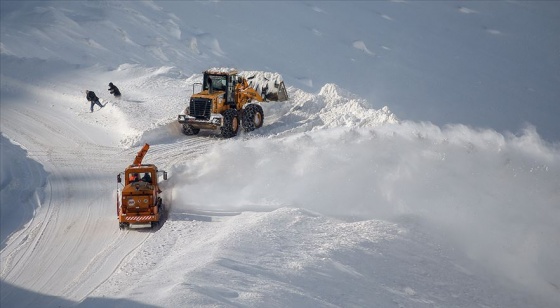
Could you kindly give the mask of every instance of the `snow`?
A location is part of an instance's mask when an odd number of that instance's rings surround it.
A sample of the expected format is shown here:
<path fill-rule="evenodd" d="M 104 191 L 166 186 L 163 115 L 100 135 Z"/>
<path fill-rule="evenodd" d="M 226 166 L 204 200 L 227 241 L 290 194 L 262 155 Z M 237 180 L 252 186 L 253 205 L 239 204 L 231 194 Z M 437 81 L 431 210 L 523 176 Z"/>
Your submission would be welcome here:
<path fill-rule="evenodd" d="M 124 306 L 157 307 L 559 307 L 560 301 L 560 160 L 558 108 L 560 5 L 554 2 L 405 2 L 337 2 L 19 1 L 1 1 L 0 177 L 0 307 L 117 307 Z M 221 140 L 214 132 L 201 131 L 197 136 L 183 136 L 177 120 L 206 68 L 230 68 L 268 80 L 284 80 L 290 100 L 263 103 L 265 119 L 262 129 Z M 161 188 L 170 215 L 158 230 L 143 229 L 119 230 L 116 215 L 116 175 L 129 165 L 144 142 L 151 146 L 144 160 L 169 173 Z M 94 90 L 105 106 L 90 113 L 84 90 Z M 118 100 L 109 95 L 107 83 L 112 82 L 124 93 Z"/>

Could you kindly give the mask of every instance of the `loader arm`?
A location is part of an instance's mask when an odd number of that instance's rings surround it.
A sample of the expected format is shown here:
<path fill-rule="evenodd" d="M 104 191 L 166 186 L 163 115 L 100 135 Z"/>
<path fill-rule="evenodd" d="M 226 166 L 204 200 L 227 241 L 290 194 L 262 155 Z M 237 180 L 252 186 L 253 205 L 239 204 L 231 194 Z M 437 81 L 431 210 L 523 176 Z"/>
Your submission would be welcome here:
<path fill-rule="evenodd" d="M 256 100 L 260 102 L 266 101 L 265 100 L 254 88 L 250 87 L 246 81 L 245 79 L 242 83 L 238 84 L 238 89 L 236 90 L 237 100 L 238 102 L 245 101 Z M 245 97 L 250 99 L 246 100 L 248 99 L 243 99 Z"/>

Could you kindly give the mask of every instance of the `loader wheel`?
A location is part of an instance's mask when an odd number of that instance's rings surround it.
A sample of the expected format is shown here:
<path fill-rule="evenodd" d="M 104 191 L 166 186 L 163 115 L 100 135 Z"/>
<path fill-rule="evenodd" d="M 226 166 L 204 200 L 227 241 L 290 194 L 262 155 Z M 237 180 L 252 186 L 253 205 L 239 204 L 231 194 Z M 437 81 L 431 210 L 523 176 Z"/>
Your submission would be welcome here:
<path fill-rule="evenodd" d="M 243 119 L 242 124 L 245 131 L 249 132 L 259 128 L 263 126 L 264 115 L 263 110 L 261 106 L 256 104 L 248 104 L 244 110 L 243 115 Z"/>
<path fill-rule="evenodd" d="M 200 130 L 199 128 L 195 128 L 190 125 L 186 124 L 183 124 L 182 128 L 182 132 L 186 135 L 194 135 L 198 134 Z"/>
<path fill-rule="evenodd" d="M 221 136 L 224 138 L 228 138 L 236 136 L 238 131 L 239 125 L 239 121 L 238 114 L 237 110 L 233 109 L 228 109 L 222 113 L 224 122 L 223 126 L 221 128 Z"/>

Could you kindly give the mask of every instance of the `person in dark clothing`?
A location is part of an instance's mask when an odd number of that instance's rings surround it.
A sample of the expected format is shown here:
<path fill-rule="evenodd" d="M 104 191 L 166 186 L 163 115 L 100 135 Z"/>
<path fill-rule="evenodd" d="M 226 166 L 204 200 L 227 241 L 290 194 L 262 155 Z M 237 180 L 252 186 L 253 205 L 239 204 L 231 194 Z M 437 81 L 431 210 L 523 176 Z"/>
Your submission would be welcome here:
<path fill-rule="evenodd" d="M 91 102 L 91 108 L 90 106 L 91 112 L 93 112 L 93 108 L 95 104 L 99 105 L 101 109 L 102 108 L 104 107 L 99 101 L 99 99 L 93 91 L 86 90 L 86 99 Z"/>
<path fill-rule="evenodd" d="M 121 94 L 118 88 L 111 82 L 109 84 L 109 89 L 110 94 L 112 94 L 117 98 L 121 96 Z"/>
<path fill-rule="evenodd" d="M 152 182 L 151 177 L 149 172 L 146 172 L 142 178 L 142 181 L 149 183 L 151 183 Z"/>

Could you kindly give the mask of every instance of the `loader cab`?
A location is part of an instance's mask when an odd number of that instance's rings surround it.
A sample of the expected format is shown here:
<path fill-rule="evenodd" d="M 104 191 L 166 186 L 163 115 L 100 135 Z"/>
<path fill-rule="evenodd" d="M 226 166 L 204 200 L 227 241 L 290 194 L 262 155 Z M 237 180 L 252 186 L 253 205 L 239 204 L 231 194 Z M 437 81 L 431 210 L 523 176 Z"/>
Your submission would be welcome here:
<path fill-rule="evenodd" d="M 208 90 L 210 94 L 211 93 L 215 91 L 223 91 L 225 92 L 227 88 L 227 76 L 223 75 L 206 75 L 204 79 L 203 88 L 203 90 Z"/>
<path fill-rule="evenodd" d="M 236 83 L 238 78 L 236 74 L 214 74 L 206 72 L 205 71 L 203 79 L 203 90 L 207 90 L 209 94 L 215 93 L 216 91 L 225 92 L 224 98 L 226 103 L 230 104 L 235 103 L 235 97 L 234 92 Z"/>

